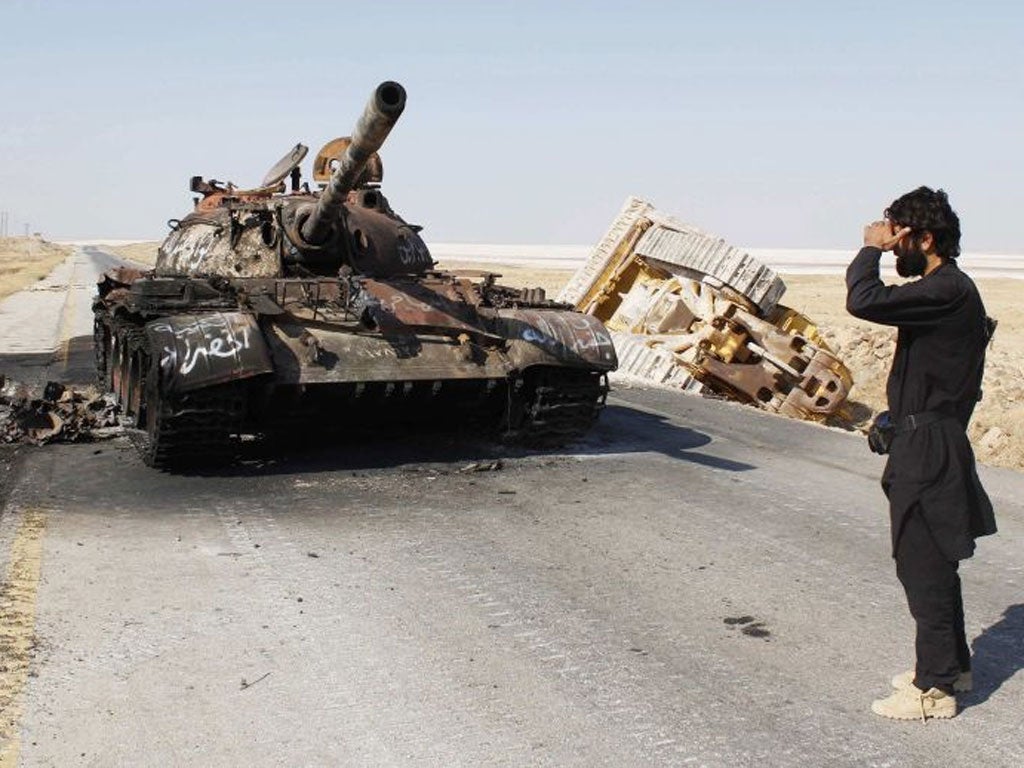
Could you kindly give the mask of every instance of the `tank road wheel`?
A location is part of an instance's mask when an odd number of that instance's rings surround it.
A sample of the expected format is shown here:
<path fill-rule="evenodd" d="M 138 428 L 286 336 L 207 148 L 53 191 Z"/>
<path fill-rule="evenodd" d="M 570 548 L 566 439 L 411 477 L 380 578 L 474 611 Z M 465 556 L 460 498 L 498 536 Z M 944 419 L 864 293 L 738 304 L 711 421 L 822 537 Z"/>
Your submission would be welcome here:
<path fill-rule="evenodd" d="M 131 392 L 131 375 L 132 353 L 128 339 L 119 342 L 119 350 L 117 370 L 118 374 L 118 388 L 116 392 L 121 413 L 126 416 L 132 416 L 130 404 Z"/>
<path fill-rule="evenodd" d="M 122 412 L 130 418 L 132 427 L 140 427 L 145 424 L 144 419 L 145 402 L 144 393 L 146 382 L 146 372 L 149 366 L 148 356 L 140 349 L 135 351 L 131 356 L 127 366 L 127 371 L 124 379 L 125 395 L 122 405 Z"/>
<path fill-rule="evenodd" d="M 93 339 L 93 344 L 96 373 L 96 384 L 106 392 L 109 382 L 109 373 L 108 366 L 111 334 L 107 324 L 97 315 L 94 320 Z"/>
<path fill-rule="evenodd" d="M 145 352 L 138 347 L 137 340 L 133 343 L 131 333 L 121 336 L 112 336 L 107 366 L 109 373 L 108 389 L 113 392 L 122 416 L 128 420 L 129 426 L 136 427 L 139 423 L 139 416 L 143 402 L 144 371 L 147 364 Z"/>
<path fill-rule="evenodd" d="M 126 345 L 123 339 L 119 338 L 116 334 L 111 334 L 110 353 L 108 361 L 108 368 L 110 376 L 108 384 L 108 389 L 113 393 L 118 404 L 122 406 L 123 378 L 124 373 L 123 360 Z"/>
<path fill-rule="evenodd" d="M 548 448 L 559 447 L 583 436 L 590 428 L 604 405 L 608 389 L 606 375 L 600 372 L 562 368 L 548 368 L 538 367 L 527 370 L 519 380 L 512 382 L 504 422 L 504 439 L 535 448 Z"/>

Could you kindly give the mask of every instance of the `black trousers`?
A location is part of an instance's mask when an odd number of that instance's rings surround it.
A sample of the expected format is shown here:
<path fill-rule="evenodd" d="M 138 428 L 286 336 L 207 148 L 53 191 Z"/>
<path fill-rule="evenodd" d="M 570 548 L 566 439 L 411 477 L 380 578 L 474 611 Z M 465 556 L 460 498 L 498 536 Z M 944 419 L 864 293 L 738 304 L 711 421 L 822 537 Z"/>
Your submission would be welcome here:
<path fill-rule="evenodd" d="M 957 561 L 949 561 L 942 555 L 919 509 L 915 508 L 908 512 L 897 542 L 895 555 L 897 574 L 905 590 L 910 611 L 916 623 L 916 676 L 913 684 L 924 691 L 934 687 L 949 693 L 953 693 L 953 684 L 960 672 L 970 670 L 970 651 L 966 640 L 961 585 Z"/>

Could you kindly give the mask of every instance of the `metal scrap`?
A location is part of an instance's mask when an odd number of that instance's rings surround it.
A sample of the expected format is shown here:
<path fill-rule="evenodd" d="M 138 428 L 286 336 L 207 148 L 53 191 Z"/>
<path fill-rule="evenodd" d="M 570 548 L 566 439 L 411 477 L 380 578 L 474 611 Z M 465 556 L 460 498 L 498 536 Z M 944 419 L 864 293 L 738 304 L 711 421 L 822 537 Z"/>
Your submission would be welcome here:
<path fill-rule="evenodd" d="M 112 395 L 102 394 L 92 387 L 75 388 L 56 382 L 47 382 L 41 390 L 0 376 L 0 443 L 27 443 L 37 445 L 55 442 L 87 442 L 111 437 L 120 432 L 116 403 Z"/>

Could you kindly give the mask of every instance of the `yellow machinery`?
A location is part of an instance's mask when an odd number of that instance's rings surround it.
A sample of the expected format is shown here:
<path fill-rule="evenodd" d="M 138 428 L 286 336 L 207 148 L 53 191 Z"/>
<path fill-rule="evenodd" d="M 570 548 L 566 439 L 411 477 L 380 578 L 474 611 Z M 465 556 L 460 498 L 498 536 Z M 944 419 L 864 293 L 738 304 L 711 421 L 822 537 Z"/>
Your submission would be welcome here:
<path fill-rule="evenodd" d="M 772 270 L 724 241 L 660 213 L 644 200 L 630 198 L 587 262 L 572 278 L 558 298 L 603 321 L 611 332 L 619 360 L 620 374 L 700 393 L 724 396 L 789 416 L 822 422 L 842 406 L 853 384 L 851 373 L 828 347 L 815 326 L 807 317 L 779 303 L 785 284 Z"/>

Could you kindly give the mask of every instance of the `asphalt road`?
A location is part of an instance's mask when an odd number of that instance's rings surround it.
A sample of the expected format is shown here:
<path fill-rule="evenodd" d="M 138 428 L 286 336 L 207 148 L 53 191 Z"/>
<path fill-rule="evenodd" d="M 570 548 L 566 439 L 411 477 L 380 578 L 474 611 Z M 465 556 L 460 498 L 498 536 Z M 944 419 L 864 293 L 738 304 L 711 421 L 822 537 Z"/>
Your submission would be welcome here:
<path fill-rule="evenodd" d="M 1020 765 L 1024 759 L 1020 719 L 1024 701 L 1024 599 L 1021 595 L 1024 481 L 1018 472 L 982 469 L 1002 527 L 963 568 L 968 631 L 975 655 L 975 692 L 962 697 L 963 712 L 952 721 L 895 723 L 870 714 L 870 699 L 888 693 L 888 678 L 912 662 L 912 626 L 888 555 L 889 534 L 878 478 L 882 466 L 857 436 L 765 415 L 748 408 L 650 389 L 620 389 L 589 438 L 565 451 L 521 454 L 465 437 L 392 435 L 304 453 L 256 455 L 229 471 L 188 476 L 156 472 L 141 465 L 128 440 L 19 450 L 6 477 L 0 528 L 0 564 L 6 577 L 0 598 L 0 735 L 7 739 L 0 766 L 605 765 L 813 766 Z M 56 354 L 46 373 L 74 371 L 75 354 Z"/>

